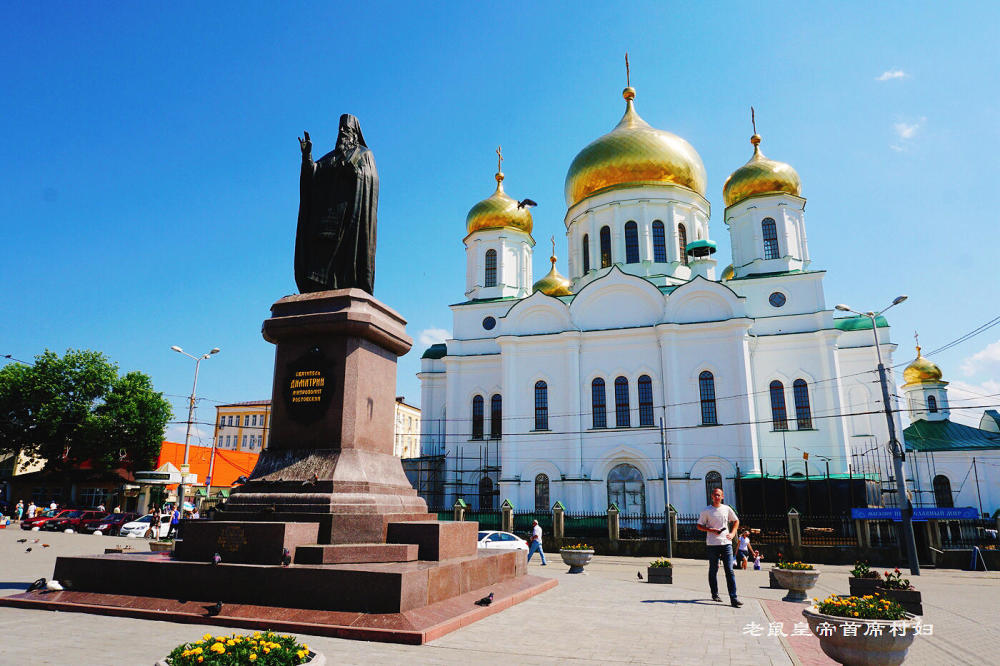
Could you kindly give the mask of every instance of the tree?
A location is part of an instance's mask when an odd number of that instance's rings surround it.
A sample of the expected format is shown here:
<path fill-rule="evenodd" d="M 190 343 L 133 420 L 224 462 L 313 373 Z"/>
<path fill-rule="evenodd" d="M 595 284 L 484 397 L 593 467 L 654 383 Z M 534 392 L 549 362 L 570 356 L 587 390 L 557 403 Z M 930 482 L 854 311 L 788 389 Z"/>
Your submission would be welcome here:
<path fill-rule="evenodd" d="M 47 350 L 36 357 L 33 365 L 10 364 L 0 370 L 0 453 L 19 453 L 31 459 L 46 459 L 46 468 L 68 468 L 88 460 L 97 468 L 125 467 L 133 470 L 150 466 L 155 460 L 171 413 L 170 404 L 153 387 L 149 377 L 137 371 L 118 377 L 118 366 L 101 353 L 89 350 L 69 350 L 61 357 Z"/>

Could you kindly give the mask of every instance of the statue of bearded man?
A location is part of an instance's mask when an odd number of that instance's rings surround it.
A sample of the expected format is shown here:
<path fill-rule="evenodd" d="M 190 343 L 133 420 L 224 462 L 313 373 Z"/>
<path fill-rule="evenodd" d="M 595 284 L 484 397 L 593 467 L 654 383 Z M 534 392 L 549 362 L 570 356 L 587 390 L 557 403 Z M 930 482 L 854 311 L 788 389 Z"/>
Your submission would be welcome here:
<path fill-rule="evenodd" d="M 345 113 L 340 119 L 339 133 L 335 149 L 314 163 L 312 156 L 312 145 L 308 131 L 299 139 L 302 155 L 300 186 L 300 204 L 296 238 L 294 268 L 296 284 L 301 293 L 358 287 L 373 296 L 379 180 L 372 152 L 368 149 L 356 117 Z"/>

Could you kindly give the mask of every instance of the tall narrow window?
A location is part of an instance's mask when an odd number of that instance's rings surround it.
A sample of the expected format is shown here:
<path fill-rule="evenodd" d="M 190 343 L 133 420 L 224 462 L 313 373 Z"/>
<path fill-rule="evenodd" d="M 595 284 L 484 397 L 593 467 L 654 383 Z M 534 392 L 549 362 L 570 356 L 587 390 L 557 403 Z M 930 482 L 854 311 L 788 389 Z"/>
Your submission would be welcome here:
<path fill-rule="evenodd" d="M 612 263 L 611 244 L 611 235 L 609 226 L 603 226 L 600 231 L 600 252 L 601 268 L 609 267 Z"/>
<path fill-rule="evenodd" d="M 582 242 L 582 256 L 583 274 L 589 273 L 590 267 L 589 234 L 584 234 Z"/>
<path fill-rule="evenodd" d="M 927 405 L 929 413 L 934 413 L 938 412 L 937 402 L 935 396 L 932 395 L 927 397 Z"/>
<path fill-rule="evenodd" d="M 497 269 L 497 254 L 495 250 L 491 249 L 485 253 L 485 268 L 484 287 L 494 287 L 497 283 L 497 277 L 496 273 Z"/>
<path fill-rule="evenodd" d="M 812 423 L 810 406 L 807 383 L 802 379 L 797 379 L 793 384 L 793 392 L 796 411 L 797 429 L 812 429 L 813 425 Z"/>
<path fill-rule="evenodd" d="M 490 437 L 493 439 L 500 439 L 502 435 L 502 399 L 500 394 L 496 394 L 491 397 L 491 424 Z"/>
<path fill-rule="evenodd" d="M 709 471 L 705 477 L 706 494 L 708 503 L 711 504 L 711 496 L 715 489 L 723 489 L 723 482 L 721 474 L 716 471 Z"/>
<path fill-rule="evenodd" d="M 547 384 L 543 381 L 539 381 L 535 383 L 534 391 L 535 409 L 535 430 L 548 430 L 548 413 Z"/>
<path fill-rule="evenodd" d="M 592 400 L 593 428 L 607 428 L 606 400 L 606 392 L 605 381 L 601 378 L 595 378 L 592 382 Z"/>
<path fill-rule="evenodd" d="M 764 259 L 777 259 L 779 255 L 778 241 L 775 221 L 771 218 L 765 218 L 762 223 L 762 227 L 764 250 Z"/>
<path fill-rule="evenodd" d="M 933 480 L 933 487 L 936 505 L 940 508 L 953 508 L 953 496 L 949 479 L 943 475 L 936 475 Z"/>
<path fill-rule="evenodd" d="M 678 224 L 678 239 L 680 262 L 686 265 L 688 264 L 688 259 L 686 251 L 687 240 L 686 227 L 682 224 Z"/>
<path fill-rule="evenodd" d="M 550 510 L 549 503 L 549 477 L 545 474 L 541 473 L 535 476 L 534 491 L 535 489 L 535 513 L 547 512 Z"/>
<path fill-rule="evenodd" d="M 473 398 L 472 405 L 472 439 L 482 440 L 484 432 L 484 400 L 482 396 L 478 395 Z"/>
<path fill-rule="evenodd" d="M 703 371 L 699 376 L 699 383 L 702 425 L 714 425 L 718 423 L 717 418 L 714 376 L 710 371 Z"/>
<path fill-rule="evenodd" d="M 651 378 L 647 375 L 641 375 L 638 380 L 639 417 L 640 421 L 640 426 L 654 426 L 653 398 L 652 385 Z"/>
<path fill-rule="evenodd" d="M 628 381 L 624 376 L 619 376 L 614 382 L 615 394 L 616 420 L 616 427 L 621 428 L 626 428 L 630 427 L 629 390 Z"/>
<path fill-rule="evenodd" d="M 630 264 L 639 263 L 639 247 L 637 225 L 635 221 L 628 221 L 625 226 L 626 256 L 626 263 Z"/>
<path fill-rule="evenodd" d="M 663 263 L 667 262 L 665 235 L 664 223 L 656 219 L 652 225 L 653 244 L 654 258 L 654 262 Z"/>
<path fill-rule="evenodd" d="M 787 414 L 784 393 L 784 387 L 782 382 L 776 380 L 771 382 L 769 387 L 770 393 L 772 417 L 773 430 L 788 430 Z"/>
<path fill-rule="evenodd" d="M 492 510 L 494 507 L 494 493 L 492 480 L 488 477 L 483 477 L 479 484 L 479 509 L 482 511 Z"/>

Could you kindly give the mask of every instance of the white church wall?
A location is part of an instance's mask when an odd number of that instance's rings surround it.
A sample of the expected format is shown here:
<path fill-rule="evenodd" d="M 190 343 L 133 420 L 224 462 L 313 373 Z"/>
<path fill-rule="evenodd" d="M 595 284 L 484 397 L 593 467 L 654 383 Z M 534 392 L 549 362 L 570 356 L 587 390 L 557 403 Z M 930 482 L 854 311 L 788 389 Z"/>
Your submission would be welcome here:
<path fill-rule="evenodd" d="M 760 319 L 755 324 L 755 329 L 772 332 L 776 325 L 771 318 L 782 318 L 792 315 L 814 314 L 818 316 L 803 321 L 814 330 L 821 328 L 831 328 L 833 324 L 832 313 L 826 309 L 823 287 L 824 272 L 812 272 L 807 273 L 755 278 L 749 277 L 736 280 L 730 280 L 723 283 L 739 295 L 745 298 L 746 315 Z M 769 302 L 770 295 L 777 292 L 785 296 L 785 303 L 777 307 Z M 790 328 L 787 330 L 811 330 Z"/>
<path fill-rule="evenodd" d="M 1000 451 L 987 449 L 907 453 L 907 475 L 915 506 L 936 506 L 933 483 L 934 476 L 943 475 L 948 478 L 955 507 L 974 507 L 978 511 L 981 503 L 983 512 L 992 515 L 1000 506 Z"/>

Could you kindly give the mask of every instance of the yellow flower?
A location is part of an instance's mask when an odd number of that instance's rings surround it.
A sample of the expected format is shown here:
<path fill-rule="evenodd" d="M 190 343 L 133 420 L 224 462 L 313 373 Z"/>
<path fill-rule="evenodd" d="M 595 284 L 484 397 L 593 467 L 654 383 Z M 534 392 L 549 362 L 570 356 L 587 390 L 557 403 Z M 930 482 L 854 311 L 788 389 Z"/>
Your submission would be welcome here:
<path fill-rule="evenodd" d="M 194 650 L 194 654 L 200 655 L 203 654 L 203 648 L 199 647 Z"/>
<path fill-rule="evenodd" d="M 251 661 L 252 662 L 257 660 L 257 654 L 255 653 L 251 653 L 249 656 L 249 661 Z"/>
<path fill-rule="evenodd" d="M 263 650 L 264 653 L 267 654 L 270 652 L 270 648 L 268 647 L 264 647 Z"/>
<path fill-rule="evenodd" d="M 211 651 L 221 654 L 225 652 L 225 646 L 220 642 L 215 642 L 210 648 Z"/>
<path fill-rule="evenodd" d="M 213 636 L 209 633 L 207 633 L 201 638 L 206 641 L 210 640 L 212 637 Z"/>
<path fill-rule="evenodd" d="M 197 659 L 197 660 L 199 663 L 203 662 L 204 658 L 201 656 L 200 655 Z"/>

